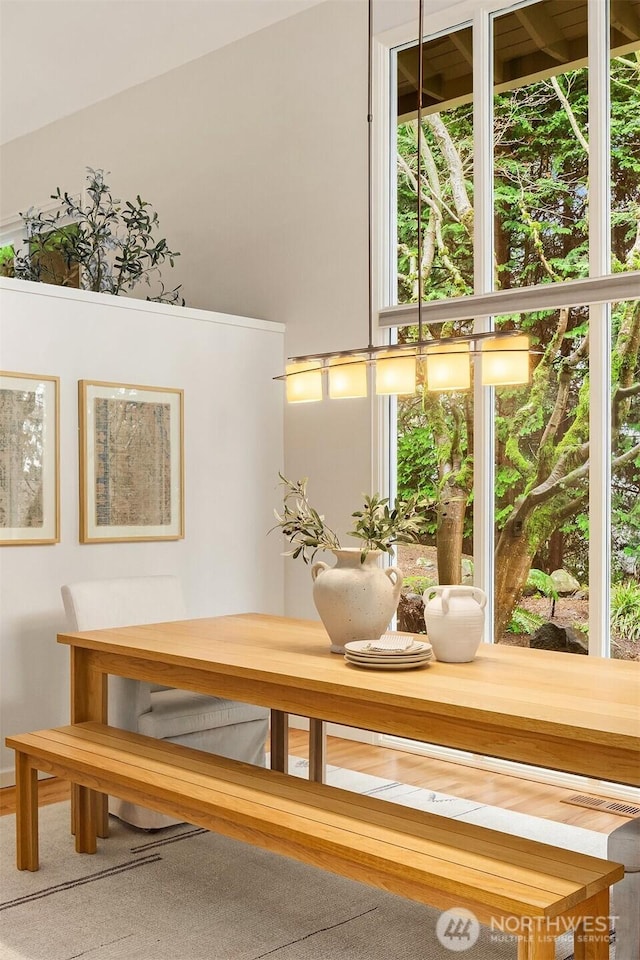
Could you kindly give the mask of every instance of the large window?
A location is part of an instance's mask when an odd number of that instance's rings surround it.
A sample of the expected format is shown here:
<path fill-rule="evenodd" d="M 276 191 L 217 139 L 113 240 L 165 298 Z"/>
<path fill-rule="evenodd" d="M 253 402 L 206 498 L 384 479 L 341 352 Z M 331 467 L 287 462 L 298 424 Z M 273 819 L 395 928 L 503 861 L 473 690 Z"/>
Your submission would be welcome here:
<path fill-rule="evenodd" d="M 497 390 L 476 386 L 466 392 L 399 398 L 397 406 L 397 490 L 403 495 L 420 488 L 436 505 L 426 543 L 403 552 L 411 591 L 418 593 L 430 582 L 457 583 L 473 579 L 491 595 L 492 627 L 488 640 L 519 643 L 542 642 L 603 655 L 640 659 L 640 220 L 640 0 L 614 5 L 610 19 L 603 0 L 545 0 L 510 5 L 489 0 L 486 10 L 470 9 L 470 23 L 450 23 L 425 38 L 422 101 L 422 179 L 417 184 L 417 50 L 415 41 L 393 51 L 396 131 L 392 149 L 394 270 L 389 282 L 391 308 L 382 311 L 382 324 L 396 328 L 400 341 L 415 337 L 415 303 L 418 297 L 416 199 L 420 188 L 423 211 L 422 298 L 432 336 L 491 327 L 526 329 L 538 353 L 533 359 L 530 386 Z"/>

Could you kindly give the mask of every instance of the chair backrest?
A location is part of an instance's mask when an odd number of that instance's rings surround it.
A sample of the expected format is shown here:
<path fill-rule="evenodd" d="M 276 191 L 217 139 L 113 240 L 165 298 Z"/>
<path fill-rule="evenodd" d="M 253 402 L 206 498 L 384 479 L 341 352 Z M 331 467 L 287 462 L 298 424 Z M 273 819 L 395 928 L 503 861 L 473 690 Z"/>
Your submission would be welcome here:
<path fill-rule="evenodd" d="M 158 623 L 187 618 L 180 579 L 173 576 L 150 576 L 86 581 L 62 586 L 61 590 L 65 610 L 71 630 L 77 631 L 136 625 L 143 623 Z"/>

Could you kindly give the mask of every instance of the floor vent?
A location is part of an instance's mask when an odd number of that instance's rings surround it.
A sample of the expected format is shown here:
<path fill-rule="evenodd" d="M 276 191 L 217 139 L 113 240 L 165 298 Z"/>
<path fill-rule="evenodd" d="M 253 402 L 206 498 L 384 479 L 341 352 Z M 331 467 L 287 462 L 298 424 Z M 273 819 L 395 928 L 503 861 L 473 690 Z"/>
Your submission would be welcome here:
<path fill-rule="evenodd" d="M 609 801 L 605 799 L 588 795 L 581 794 L 577 794 L 563 800 L 562 802 L 567 803 L 586 808 L 595 809 L 624 817 L 628 817 L 632 818 L 640 815 L 640 806 L 635 804 L 618 801 Z"/>

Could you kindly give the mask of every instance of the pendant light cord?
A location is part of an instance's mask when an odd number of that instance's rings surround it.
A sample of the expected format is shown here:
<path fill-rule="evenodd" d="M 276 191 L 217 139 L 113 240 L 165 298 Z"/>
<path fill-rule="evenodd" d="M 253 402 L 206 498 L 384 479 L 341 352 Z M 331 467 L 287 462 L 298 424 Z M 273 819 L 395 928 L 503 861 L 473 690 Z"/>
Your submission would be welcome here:
<path fill-rule="evenodd" d="M 368 137 L 367 142 L 367 155 L 368 213 L 368 314 L 369 350 L 373 350 L 373 219 L 373 84 L 373 0 L 369 0 L 368 7 L 368 99 L 367 122 Z"/>
<path fill-rule="evenodd" d="M 423 0 L 419 0 L 418 68 L 417 78 L 418 93 L 417 116 L 417 231 L 418 237 L 417 247 L 418 263 L 417 268 L 418 290 L 418 341 L 423 342 L 422 292 L 422 258 L 423 254 L 422 225 L 421 183 L 422 167 L 421 145 L 422 135 L 422 93 L 424 84 L 423 75 Z"/>
<path fill-rule="evenodd" d="M 367 147 L 368 301 L 368 323 L 369 339 L 368 346 L 350 350 L 337 350 L 288 358 L 290 364 L 304 365 L 302 369 L 291 370 L 273 379 L 287 381 L 296 376 L 308 377 L 311 371 L 319 378 L 334 365 L 339 366 L 361 361 L 366 353 L 369 366 L 375 366 L 379 354 L 414 356 L 419 361 L 427 351 L 431 357 L 448 352 L 452 344 L 468 345 L 470 353 L 479 353 L 481 340 L 493 341 L 522 336 L 518 330 L 505 330 L 428 339 L 428 347 L 424 340 L 422 287 L 423 283 L 423 245 L 421 184 L 423 163 L 422 152 L 422 124 L 424 79 L 423 40 L 424 0 L 419 0 L 417 95 L 417 222 L 418 340 L 411 353 L 409 344 L 402 343 L 374 345 L 374 335 L 373 202 L 373 76 L 374 38 L 373 31 L 373 0 L 368 0 L 368 76 Z M 322 393 L 321 387 L 317 396 L 289 398 L 293 402 L 321 399 Z M 517 352 L 539 353 L 519 345 L 512 349 Z M 523 378 L 511 381 L 509 385 L 530 382 Z M 495 381 L 505 386 L 505 380 Z M 511 352 L 507 346 L 504 352 Z M 311 362 L 313 371 L 308 367 Z"/>

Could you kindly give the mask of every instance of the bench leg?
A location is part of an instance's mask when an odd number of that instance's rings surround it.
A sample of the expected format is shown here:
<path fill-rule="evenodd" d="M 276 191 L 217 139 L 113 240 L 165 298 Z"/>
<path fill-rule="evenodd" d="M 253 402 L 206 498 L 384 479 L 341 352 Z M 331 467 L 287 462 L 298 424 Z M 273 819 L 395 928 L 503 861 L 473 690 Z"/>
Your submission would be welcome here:
<path fill-rule="evenodd" d="M 288 771 L 288 714 L 281 711 L 271 709 L 270 730 L 271 769 L 287 773 Z"/>
<path fill-rule="evenodd" d="M 27 755 L 16 751 L 16 837 L 17 869 L 33 871 L 39 870 L 38 835 L 38 788 L 37 771 L 31 764 Z"/>
<path fill-rule="evenodd" d="M 97 836 L 105 839 L 109 837 L 108 795 L 100 793 L 95 795 L 96 811 L 96 828 Z"/>
<path fill-rule="evenodd" d="M 555 939 L 546 931 L 541 927 L 518 939 L 517 960 L 555 960 Z"/>
<path fill-rule="evenodd" d="M 70 785 L 70 832 L 74 837 L 77 832 L 77 821 L 76 817 L 77 805 L 76 787 L 72 782 Z"/>
<path fill-rule="evenodd" d="M 96 809 L 97 805 L 94 792 L 87 788 L 76 785 L 75 789 L 76 795 L 76 823 L 75 846 L 76 852 L 91 854 L 95 853 L 97 848 L 96 839 L 97 833 L 96 826 Z"/>
<path fill-rule="evenodd" d="M 609 960 L 609 888 L 592 897 L 585 904 L 585 920 L 580 922 L 574 934 L 574 960 Z"/>

